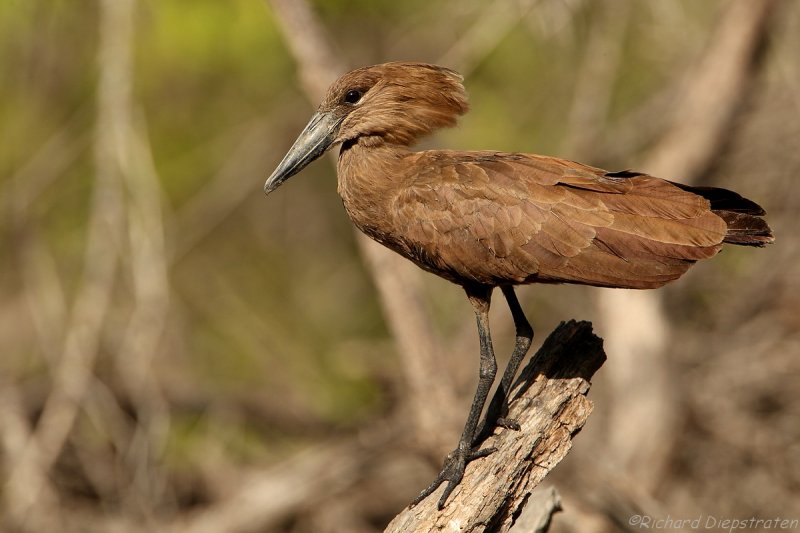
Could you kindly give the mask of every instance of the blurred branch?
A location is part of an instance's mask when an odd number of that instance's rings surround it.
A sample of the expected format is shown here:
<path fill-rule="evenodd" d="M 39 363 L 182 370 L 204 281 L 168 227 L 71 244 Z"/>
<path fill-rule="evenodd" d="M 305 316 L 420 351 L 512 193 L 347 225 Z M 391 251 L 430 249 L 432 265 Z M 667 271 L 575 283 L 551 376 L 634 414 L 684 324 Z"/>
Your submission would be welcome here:
<path fill-rule="evenodd" d="M 164 473 L 152 463 L 161 453 L 169 432 L 169 411 L 157 380 L 151 371 L 151 364 L 159 349 L 160 341 L 166 325 L 169 306 L 169 284 L 162 211 L 162 192 L 143 123 L 135 131 L 130 123 L 129 139 L 131 156 L 129 168 L 123 174 L 128 193 L 127 220 L 130 254 L 129 262 L 133 284 L 134 308 L 116 355 L 117 370 L 136 409 L 136 430 L 129 443 L 125 458 L 131 465 L 130 470 L 134 472 L 133 489 L 126 495 L 145 500 L 144 505 L 131 501 L 134 509 L 144 509 L 149 513 L 162 498 L 159 492 L 165 486 Z"/>
<path fill-rule="evenodd" d="M 118 354 L 120 370 L 130 388 L 129 392 L 133 398 L 144 400 L 143 395 L 151 393 L 147 388 L 147 373 L 163 329 L 169 303 L 169 287 L 164 239 L 164 232 L 161 208 L 162 194 L 149 146 L 142 127 L 138 133 L 131 132 L 131 144 L 132 160 L 136 168 L 124 173 L 130 201 L 127 210 L 135 306 Z"/>
<path fill-rule="evenodd" d="M 619 71 L 625 39 L 630 18 L 631 5 L 628 0 L 609 0 L 595 5 L 599 13 L 593 18 L 589 36 L 578 71 L 574 95 L 569 117 L 569 126 L 565 139 L 563 152 L 570 154 L 570 158 L 577 160 L 594 160 L 596 156 L 593 152 L 608 117 L 608 112 Z"/>
<path fill-rule="evenodd" d="M 588 3 L 587 0 L 562 0 L 555 2 L 551 1 L 547 2 L 542 2 L 536 12 L 536 16 L 526 18 L 524 21 L 529 30 L 535 34 L 549 38 L 553 37 L 563 39 L 566 37 L 574 37 L 574 25 L 575 17 L 580 11 Z"/>
<path fill-rule="evenodd" d="M 167 229 L 169 247 L 168 259 L 172 265 L 180 260 L 228 217 L 245 199 L 250 198 L 254 191 L 253 176 L 263 174 L 266 167 L 265 162 L 264 146 L 269 145 L 266 130 L 268 125 L 261 118 L 247 126 L 237 147 L 213 179 L 193 196 L 176 212 Z"/>
<path fill-rule="evenodd" d="M 60 356 L 68 314 L 66 296 L 58 272 L 58 262 L 42 236 L 41 231 L 35 220 L 22 220 L 28 217 L 20 216 L 15 218 L 16 231 L 20 234 L 18 266 L 22 279 L 24 296 L 35 331 L 40 350 L 50 367 L 55 367 Z"/>
<path fill-rule="evenodd" d="M 70 121 L 49 138 L 27 163 L 18 169 L 7 183 L 3 183 L 3 190 L 0 190 L 0 198 L 6 198 L 12 205 L 8 206 L 13 212 L 14 221 L 18 226 L 35 201 L 49 185 L 63 175 L 65 170 L 76 160 L 86 146 L 88 136 L 84 131 L 76 134 L 75 129 L 80 113 L 77 113 Z M 13 189 L 8 194 L 6 189 Z"/>
<path fill-rule="evenodd" d="M 439 59 L 438 63 L 455 69 L 465 76 L 474 70 L 484 58 L 488 56 L 502 41 L 514 27 L 531 11 L 538 0 L 518 0 L 511 2 L 490 2 L 476 18 L 476 22 Z"/>
<path fill-rule="evenodd" d="M 704 172 L 729 136 L 729 127 L 748 91 L 757 71 L 762 64 L 761 57 L 777 2 L 773 0 L 735 0 L 727 3 L 711 41 L 700 60 L 687 74 L 676 105 L 671 109 L 672 123 L 658 145 L 652 149 L 641 165 L 641 169 L 657 176 L 672 176 L 689 184 Z"/>
<path fill-rule="evenodd" d="M 122 201 L 121 176 L 129 158 L 126 136 L 130 128 L 131 44 L 133 0 L 104 0 L 101 4 L 100 41 L 98 54 L 100 75 L 98 94 L 98 113 L 95 141 L 96 171 L 84 263 L 83 277 L 73 306 L 61 356 L 56 367 L 53 386 L 31 440 L 9 477 L 5 493 L 9 511 L 21 522 L 39 500 L 42 487 L 41 479 L 47 474 L 59 456 L 79 411 L 92 375 L 92 369 L 98 351 L 102 326 L 108 311 L 117 263 L 117 254 L 112 243 L 119 242 L 123 225 L 124 205 Z M 37 469 L 42 474 L 32 475 Z"/>
<path fill-rule="evenodd" d="M 194 513 L 172 525 L 169 530 L 178 533 L 202 533 L 264 531 L 277 526 L 288 517 L 313 506 L 315 502 L 330 497 L 354 484 L 369 457 L 369 449 L 375 451 L 375 438 L 385 441 L 387 434 L 381 429 L 382 436 L 377 434 L 372 436 L 361 435 L 361 438 L 337 443 L 327 443 L 305 451 L 271 469 L 252 474 L 222 501 L 204 510 Z M 373 446 L 366 448 L 362 442 L 370 442 Z"/>
<path fill-rule="evenodd" d="M 545 487 L 538 485 L 531 494 L 527 503 L 519 516 L 509 530 L 509 533 L 547 533 L 554 514 L 562 510 L 561 500 L 560 496 L 554 487 Z"/>
<path fill-rule="evenodd" d="M 548 336 L 541 348 L 522 372 L 512 391 L 509 416 L 519 421 L 522 428 L 519 432 L 503 430 L 486 440 L 484 447 L 496 447 L 498 451 L 487 457 L 470 463 L 461 484 L 456 488 L 451 499 L 442 511 L 437 510 L 438 491 L 414 507 L 405 509 L 387 526 L 386 533 L 442 531 L 448 529 L 448 524 L 459 523 L 458 531 L 484 530 L 508 531 L 527 506 L 532 491 L 571 449 L 573 436 L 582 428 L 592 410 L 592 403 L 586 398 L 590 385 L 590 379 L 605 360 L 601 339 L 595 336 L 589 323 L 571 321 L 562 324 Z M 556 506 L 545 505 L 543 511 L 549 518 Z"/>
<path fill-rule="evenodd" d="M 436 453 L 446 449 L 458 426 L 458 420 L 441 420 L 448 407 L 455 405 L 453 386 L 440 362 L 440 341 L 430 325 L 432 321 L 424 304 L 422 274 L 415 266 L 356 231 L 359 248 L 378 291 L 385 318 L 395 340 L 409 390 L 408 399 L 421 443 Z M 288 45 L 298 64 L 300 78 L 308 98 L 313 102 L 320 101 L 330 83 L 348 69 L 332 54 L 332 45 L 322 25 L 305 0 L 268 0 Z M 441 407 L 435 412 L 430 409 L 431 404 Z"/>
<path fill-rule="evenodd" d="M 300 80 L 309 100 L 314 104 L 321 101 L 329 85 L 337 78 L 348 70 L 348 66 L 339 60 L 334 48 L 334 44 L 323 25 L 306 0 L 296 2 L 289 0 L 266 0 L 267 5 L 271 7 L 287 45 L 298 66 Z"/>
<path fill-rule="evenodd" d="M 28 457 L 26 461 L 19 461 L 20 458 L 26 458 L 30 452 L 32 437 L 32 429 L 29 424 L 22 403 L 19 389 L 10 383 L 0 383 L 0 442 L 2 446 L 5 470 L 12 476 L 5 487 L 3 495 L 5 512 L 0 520 L 0 527 L 16 530 L 44 530 L 56 527 L 58 520 L 57 494 L 46 474 L 37 462 Z M 49 509 L 47 514 L 32 516 L 26 512 L 34 496 L 39 507 Z M 32 494 L 31 489 L 37 491 Z"/>
<path fill-rule="evenodd" d="M 609 350 L 615 354 L 615 359 L 609 367 L 609 375 L 613 384 L 614 396 L 609 424 L 610 448 L 624 470 L 646 487 L 654 488 L 660 478 L 675 436 L 675 419 L 673 395 L 666 349 L 670 327 L 661 304 L 662 293 L 616 290 L 598 291 L 598 303 L 603 317 L 603 330 Z M 730 136 L 730 125 L 747 95 L 761 63 L 760 59 L 775 4 L 773 0 L 737 0 L 729 3 L 704 54 L 687 75 L 677 104 L 670 111 L 673 121 L 661 142 L 653 148 L 639 168 L 655 175 L 692 181 L 706 171 Z M 649 427 L 647 435 L 633 441 L 628 436 L 641 427 Z M 650 378 L 645 381 L 640 378 L 643 372 Z"/>
<path fill-rule="evenodd" d="M 19 240 L 18 269 L 22 278 L 24 296 L 40 349 L 52 367 L 60 355 L 67 315 L 66 297 L 58 273 L 58 264 L 41 233 L 37 220 L 32 216 L 35 211 L 31 208 L 46 188 L 64 174 L 67 168 L 75 162 L 87 143 L 87 135 L 83 132 L 75 133 L 78 113 L 69 122 L 52 135 L 27 163 L 16 171 L 0 193 L 7 201 L 13 231 Z M 9 189 L 9 194 L 4 194 Z"/>

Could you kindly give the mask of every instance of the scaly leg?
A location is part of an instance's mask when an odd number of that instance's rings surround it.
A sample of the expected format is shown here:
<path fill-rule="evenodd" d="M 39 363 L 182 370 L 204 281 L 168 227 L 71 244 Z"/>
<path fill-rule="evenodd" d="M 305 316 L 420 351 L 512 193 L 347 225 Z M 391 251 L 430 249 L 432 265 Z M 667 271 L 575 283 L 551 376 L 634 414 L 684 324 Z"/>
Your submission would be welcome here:
<path fill-rule="evenodd" d="M 447 484 L 437 507 L 441 510 L 452 491 L 462 480 L 467 463 L 475 459 L 486 456 L 494 452 L 496 448 L 478 449 L 471 446 L 475 440 L 477 427 L 485 403 L 496 374 L 497 366 L 493 351 L 490 334 L 488 316 L 492 287 L 484 286 L 476 287 L 465 287 L 469 299 L 473 306 L 476 316 L 480 341 L 480 366 L 478 386 L 472 403 L 464 429 L 457 446 L 446 458 L 441 472 L 430 486 L 420 493 L 411 505 L 415 505 L 432 493 L 446 480 Z"/>
<path fill-rule="evenodd" d="M 502 290 L 511 311 L 516 331 L 516 338 L 515 347 L 499 385 L 490 403 L 480 431 L 472 444 L 476 446 L 491 434 L 496 425 L 519 431 L 520 427 L 517 421 L 507 418 L 509 406 L 509 395 L 514 378 L 521 363 L 530 348 L 534 333 L 533 328 L 527 320 L 516 296 L 512 286 L 503 286 Z"/>

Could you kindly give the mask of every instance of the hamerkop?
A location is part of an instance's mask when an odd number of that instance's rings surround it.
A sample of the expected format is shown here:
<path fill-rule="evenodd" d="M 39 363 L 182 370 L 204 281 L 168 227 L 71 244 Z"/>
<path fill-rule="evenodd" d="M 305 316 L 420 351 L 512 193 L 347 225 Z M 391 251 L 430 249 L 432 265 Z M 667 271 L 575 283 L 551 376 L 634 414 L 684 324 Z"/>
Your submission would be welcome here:
<path fill-rule="evenodd" d="M 338 165 L 338 192 L 353 223 L 365 234 L 423 268 L 463 287 L 476 313 L 480 345 L 480 365 L 478 386 L 457 448 L 447 456 L 439 477 L 414 501 L 419 502 L 444 482 L 448 482 L 438 504 L 440 509 L 462 478 L 467 462 L 495 451 L 479 448 L 480 441 L 495 425 L 518 429 L 516 421 L 507 418 L 508 392 L 518 368 L 531 343 L 533 332 L 516 297 L 513 285 L 533 283 L 570 283 L 619 288 L 651 289 L 678 278 L 695 262 L 716 255 L 725 243 L 760 247 L 774 240 L 761 207 L 731 190 L 706 187 L 692 187 L 632 171 L 610 172 L 563 159 L 529 154 L 489 151 L 409 150 L 415 141 L 439 128 L 451 126 L 469 108 L 461 76 L 453 70 L 430 64 L 394 62 L 353 70 L 332 84 L 318 109 L 263 188 L 268 194 L 334 145 L 341 144 Z M 479 432 L 478 422 L 497 369 L 490 336 L 488 317 L 491 292 L 499 285 L 507 301 L 516 327 L 516 346 Z"/>

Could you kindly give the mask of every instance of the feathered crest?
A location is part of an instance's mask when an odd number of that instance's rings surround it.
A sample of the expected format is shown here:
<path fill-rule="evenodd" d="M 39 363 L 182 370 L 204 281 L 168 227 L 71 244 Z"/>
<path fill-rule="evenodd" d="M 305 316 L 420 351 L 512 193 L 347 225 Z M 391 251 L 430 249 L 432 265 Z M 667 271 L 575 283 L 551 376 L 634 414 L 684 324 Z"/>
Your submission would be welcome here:
<path fill-rule="evenodd" d="M 439 66 L 421 63 L 394 62 L 354 70 L 344 75 L 331 86 L 319 111 L 340 113 L 343 117 L 337 140 L 342 142 L 361 136 L 378 136 L 390 144 L 409 145 L 439 128 L 455 126 L 458 117 L 468 110 L 467 94 L 462 84 L 463 77 L 453 70 Z M 348 103 L 346 97 L 353 90 L 361 95 L 356 103 Z"/>

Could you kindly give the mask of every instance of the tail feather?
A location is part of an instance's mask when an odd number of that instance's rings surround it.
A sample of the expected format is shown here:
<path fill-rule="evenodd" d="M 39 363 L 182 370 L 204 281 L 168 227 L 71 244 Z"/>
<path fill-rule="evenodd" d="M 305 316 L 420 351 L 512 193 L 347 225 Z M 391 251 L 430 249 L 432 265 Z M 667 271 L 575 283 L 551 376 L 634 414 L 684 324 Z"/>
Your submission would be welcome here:
<path fill-rule="evenodd" d="M 723 188 L 705 187 L 696 187 L 675 183 L 681 189 L 700 195 L 709 201 L 712 211 L 727 223 L 727 234 L 722 242 L 738 245 L 762 247 L 773 242 L 774 238 L 770 227 L 762 217 L 766 214 L 763 208 L 756 203 L 732 191 Z"/>
<path fill-rule="evenodd" d="M 714 210 L 713 212 L 725 220 L 727 227 L 727 234 L 722 242 L 740 245 L 762 247 L 773 242 L 774 240 L 771 230 L 766 221 L 759 217 L 743 213 L 725 210 Z"/>

